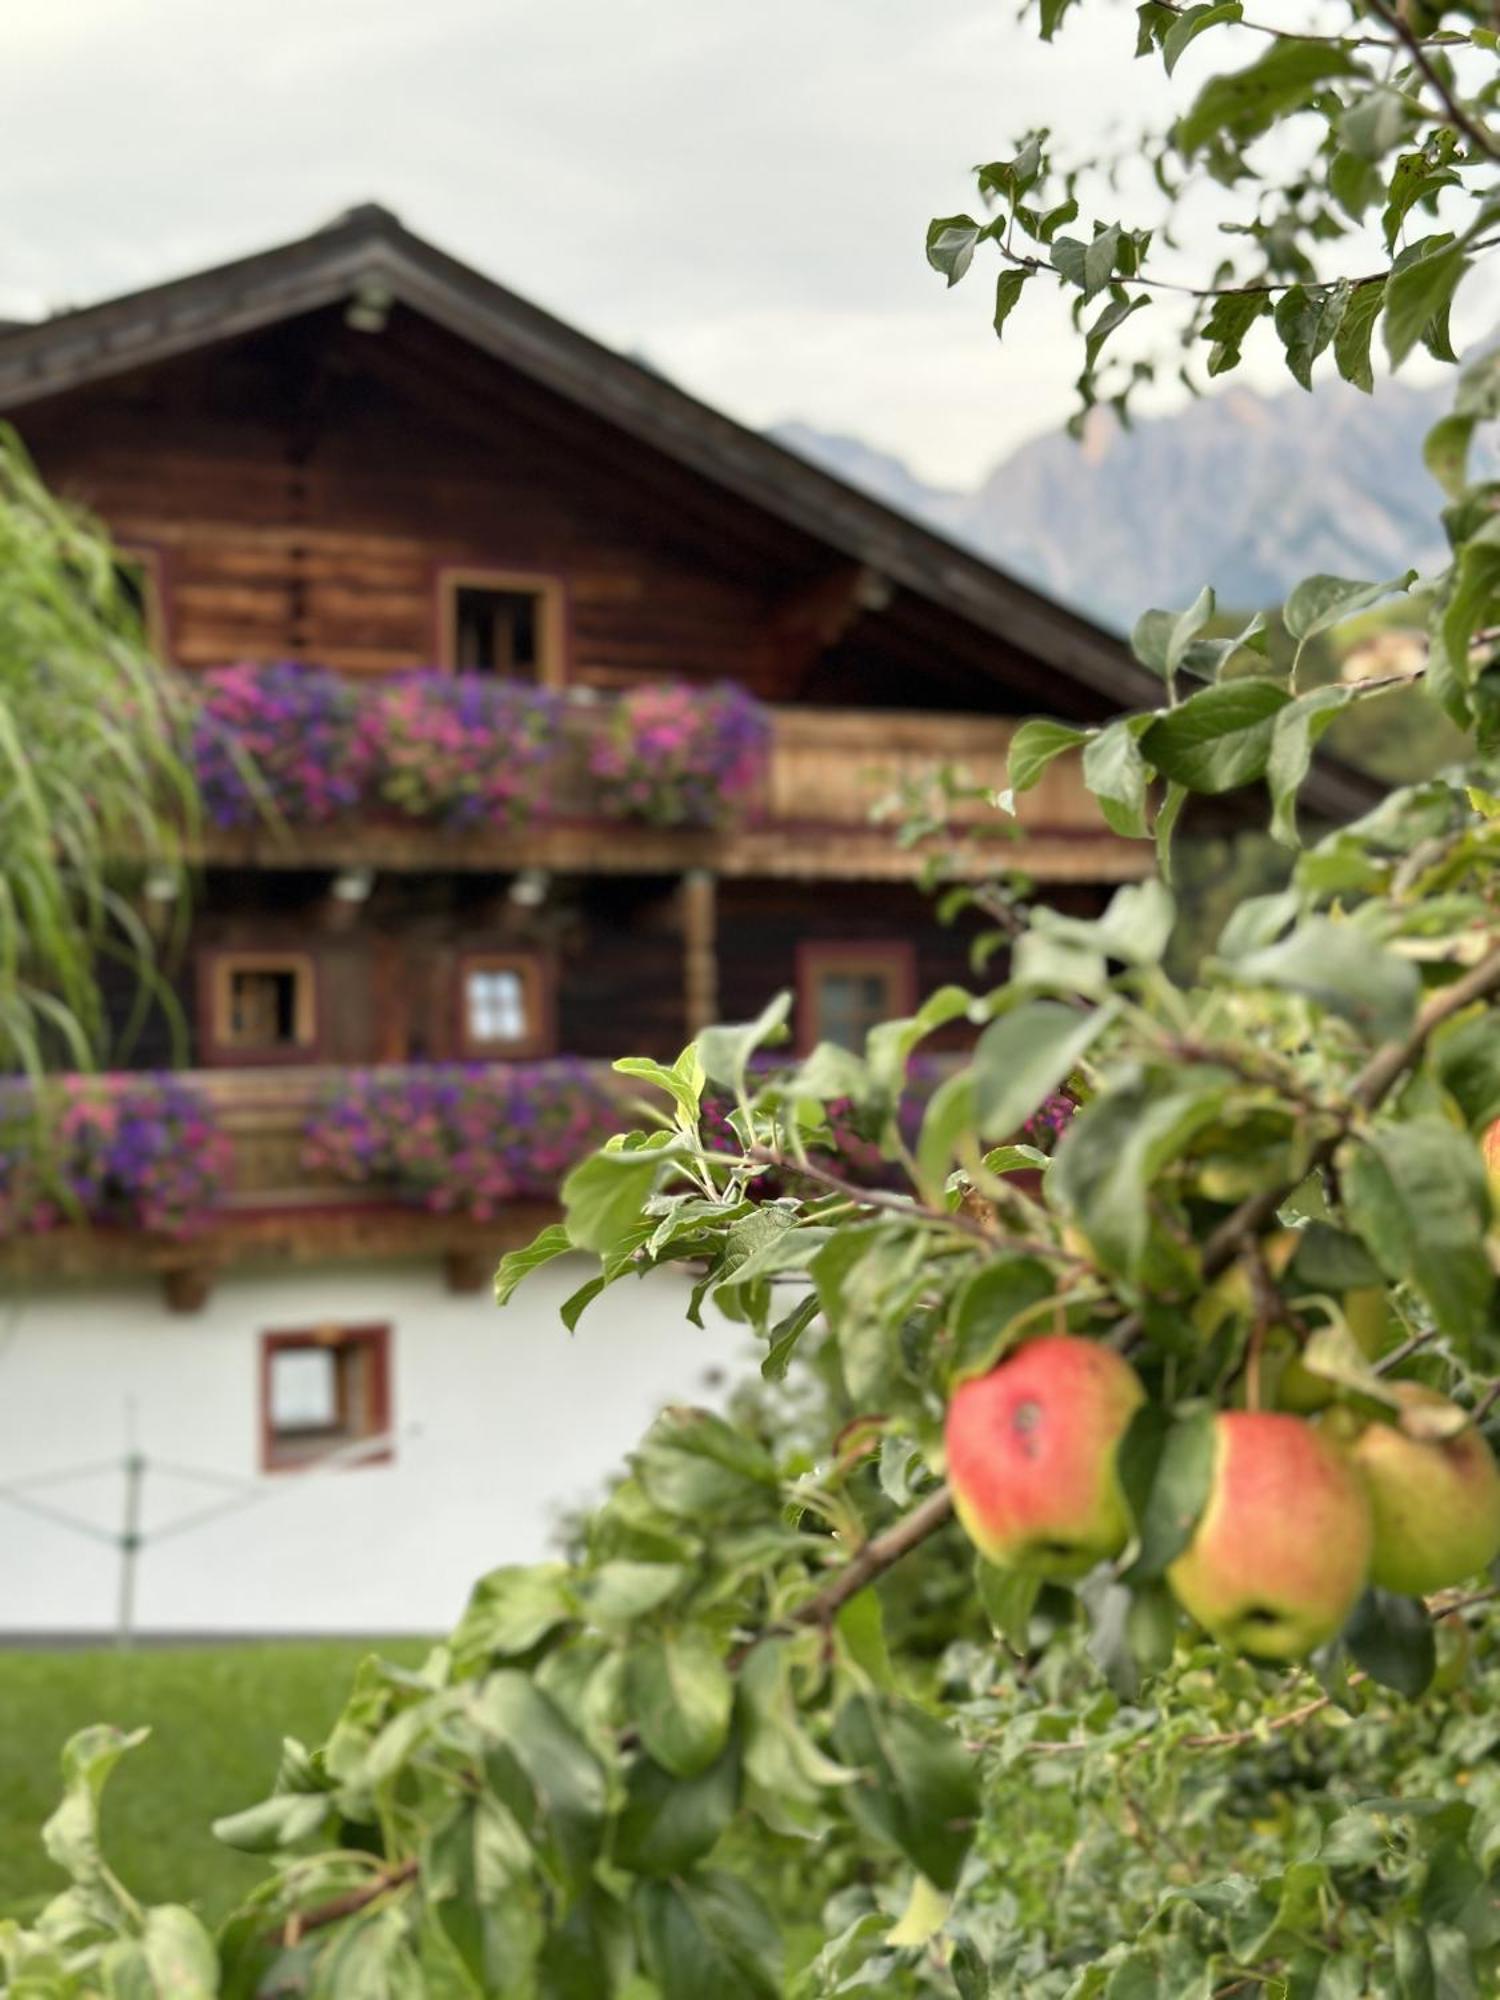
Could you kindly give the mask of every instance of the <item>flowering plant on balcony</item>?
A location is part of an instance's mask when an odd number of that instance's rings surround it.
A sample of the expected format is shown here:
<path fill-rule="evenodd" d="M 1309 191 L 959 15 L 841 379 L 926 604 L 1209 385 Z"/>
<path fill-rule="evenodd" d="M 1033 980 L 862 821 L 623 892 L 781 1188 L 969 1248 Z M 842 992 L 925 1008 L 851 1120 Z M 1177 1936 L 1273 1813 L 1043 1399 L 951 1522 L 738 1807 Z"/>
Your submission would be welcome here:
<path fill-rule="evenodd" d="M 0 1108 L 0 1235 L 43 1231 L 79 1218 L 182 1237 L 203 1226 L 229 1175 L 229 1145 L 197 1090 L 176 1076 L 155 1074 L 64 1078 L 48 1088 L 39 1106 L 27 1085 L 6 1085 Z"/>
<path fill-rule="evenodd" d="M 590 772 L 598 783 L 600 807 L 610 817 L 642 820 L 657 826 L 717 827 L 725 823 L 753 792 L 764 771 L 770 740 L 769 716 L 747 691 L 727 681 L 705 687 L 676 682 L 642 686 L 622 696 L 607 727 L 590 749 Z"/>
<path fill-rule="evenodd" d="M 617 1119 L 610 1099 L 582 1062 L 562 1060 L 505 1066 L 440 1064 L 421 1069 L 357 1071 L 343 1077 L 311 1115 L 303 1141 L 307 1166 L 353 1184 L 385 1184 L 403 1198 L 419 1201 L 430 1210 L 488 1220 L 509 1200 L 549 1197 L 572 1164 L 613 1130 Z"/>
<path fill-rule="evenodd" d="M 215 825 L 227 828 L 256 825 L 271 809 L 292 825 L 308 826 L 328 822 L 359 806 L 367 790 L 378 749 L 368 707 L 356 689 L 331 670 L 287 662 L 265 665 L 240 662 L 203 675 L 193 733 L 193 757 L 205 811 Z"/>
<path fill-rule="evenodd" d="M 406 675 L 374 692 L 370 720 L 377 756 L 376 787 L 380 800 L 408 817 L 459 828 L 527 822 L 545 811 L 544 780 L 561 744 L 562 703 L 555 694 L 531 685 L 478 674 L 423 671 Z"/>

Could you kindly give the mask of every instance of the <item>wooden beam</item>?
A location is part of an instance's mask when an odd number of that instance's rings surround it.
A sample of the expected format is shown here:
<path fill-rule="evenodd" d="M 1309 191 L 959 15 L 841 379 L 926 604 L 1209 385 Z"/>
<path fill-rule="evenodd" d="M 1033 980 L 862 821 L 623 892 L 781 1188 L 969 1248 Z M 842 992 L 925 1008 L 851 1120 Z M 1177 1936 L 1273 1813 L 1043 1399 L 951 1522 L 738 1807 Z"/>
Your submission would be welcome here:
<path fill-rule="evenodd" d="M 680 892 L 684 961 L 684 1008 L 686 1039 L 691 1040 L 718 1018 L 716 914 L 717 896 L 715 875 L 706 868 L 695 868 L 683 875 Z"/>

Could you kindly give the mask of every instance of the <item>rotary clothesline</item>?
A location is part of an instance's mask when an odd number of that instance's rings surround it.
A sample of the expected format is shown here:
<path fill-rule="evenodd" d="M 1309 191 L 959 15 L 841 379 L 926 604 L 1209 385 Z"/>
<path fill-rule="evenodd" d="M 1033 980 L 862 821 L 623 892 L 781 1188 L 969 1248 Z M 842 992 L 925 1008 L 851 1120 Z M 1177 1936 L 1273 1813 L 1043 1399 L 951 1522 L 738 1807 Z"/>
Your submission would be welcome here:
<path fill-rule="evenodd" d="M 116 1644 L 128 1648 L 133 1636 L 136 1576 L 139 1557 L 148 1546 L 182 1533 L 192 1532 L 239 1510 L 301 1487 L 307 1478 L 359 1463 L 362 1459 L 389 1451 L 399 1436 L 412 1436 L 415 1426 L 400 1431 L 390 1430 L 360 1439 L 307 1460 L 297 1480 L 253 1480 L 150 1456 L 130 1445 L 122 1456 L 59 1468 L 0 1483 L 0 1502 L 72 1532 L 119 1550 L 121 1562 L 116 1628 Z M 122 1526 L 113 1530 L 70 1510 L 33 1497 L 34 1492 L 112 1472 L 120 1471 L 125 1479 Z M 147 1530 L 141 1523 L 142 1496 L 148 1469 L 188 1483 L 229 1489 L 229 1498 L 191 1509 Z"/>

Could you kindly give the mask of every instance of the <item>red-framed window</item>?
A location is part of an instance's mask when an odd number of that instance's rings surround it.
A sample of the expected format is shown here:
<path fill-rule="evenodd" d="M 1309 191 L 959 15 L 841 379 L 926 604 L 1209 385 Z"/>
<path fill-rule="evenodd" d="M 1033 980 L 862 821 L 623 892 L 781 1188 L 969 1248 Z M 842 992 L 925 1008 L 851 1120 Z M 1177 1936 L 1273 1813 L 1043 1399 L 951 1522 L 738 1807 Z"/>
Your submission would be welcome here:
<path fill-rule="evenodd" d="M 808 941 L 799 946 L 797 970 L 797 1041 L 804 1053 L 825 1040 L 862 1053 L 869 1029 L 887 1019 L 911 1013 L 915 1005 L 916 977 L 914 948 L 907 942 L 879 940 L 859 942 Z"/>
<path fill-rule="evenodd" d="M 308 1469 L 327 1462 L 353 1466 L 387 1462 L 393 1455 L 391 1436 L 391 1331 L 385 1324 L 335 1325 L 262 1333 L 260 1347 L 260 1411 L 261 1465 L 266 1472 Z"/>

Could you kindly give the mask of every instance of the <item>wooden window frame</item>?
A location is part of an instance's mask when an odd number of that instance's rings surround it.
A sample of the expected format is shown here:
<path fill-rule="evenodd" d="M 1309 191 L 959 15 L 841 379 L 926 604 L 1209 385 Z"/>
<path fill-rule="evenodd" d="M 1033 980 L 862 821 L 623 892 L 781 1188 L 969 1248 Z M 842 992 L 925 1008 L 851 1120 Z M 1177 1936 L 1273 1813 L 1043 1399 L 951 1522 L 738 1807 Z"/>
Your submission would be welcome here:
<path fill-rule="evenodd" d="M 800 1054 L 808 1055 L 821 1039 L 817 983 L 825 972 L 877 974 L 889 980 L 891 1018 L 911 1013 L 916 1005 L 916 953 L 911 942 L 894 940 L 836 941 L 805 940 L 797 946 L 796 983 L 797 1048 Z"/>
<path fill-rule="evenodd" d="M 435 599 L 436 655 L 439 666 L 449 673 L 457 673 L 457 594 L 463 588 L 530 594 L 541 599 L 538 632 L 540 649 L 535 685 L 559 689 L 568 683 L 568 626 L 566 593 L 562 580 L 555 575 L 490 566 L 442 565 L 435 571 Z"/>
<path fill-rule="evenodd" d="M 554 972 L 550 959 L 539 951 L 521 949 L 508 951 L 466 950 L 459 953 L 455 964 L 453 1021 L 454 1045 L 461 1059 L 471 1061 L 495 1061 L 532 1060 L 554 1054 L 556 1046 L 556 1000 Z M 486 1043 L 473 1040 L 469 1034 L 466 984 L 470 972 L 513 971 L 521 977 L 528 1021 L 534 1021 L 534 1031 L 518 1042 Z"/>
<path fill-rule="evenodd" d="M 198 961 L 198 1020 L 200 1059 L 216 1067 L 285 1067 L 316 1062 L 320 1057 L 321 1003 L 317 958 L 307 950 L 239 949 L 218 948 L 201 952 Z M 302 975 L 296 997 L 297 1040 L 291 1047 L 255 1049 L 241 1047 L 224 1038 L 229 1016 L 230 981 L 236 971 L 294 968 Z"/>
<path fill-rule="evenodd" d="M 115 543 L 116 556 L 123 562 L 139 569 L 142 574 L 143 623 L 148 643 L 154 656 L 164 663 L 169 663 L 169 622 L 167 612 L 166 565 L 164 553 L 158 546 L 121 539 Z"/>
<path fill-rule="evenodd" d="M 371 1355 L 365 1429 L 330 1444 L 330 1453 L 369 1439 L 385 1436 L 388 1441 L 380 1448 L 348 1459 L 339 1469 L 353 1470 L 393 1461 L 395 1448 L 389 1438 L 392 1411 L 391 1330 L 389 1323 L 333 1323 L 300 1329 L 265 1331 L 260 1334 L 258 1368 L 260 1464 L 264 1474 L 311 1471 L 325 1461 L 319 1454 L 277 1455 L 277 1434 L 272 1425 L 272 1373 L 276 1353 L 319 1347 L 368 1346 Z"/>

